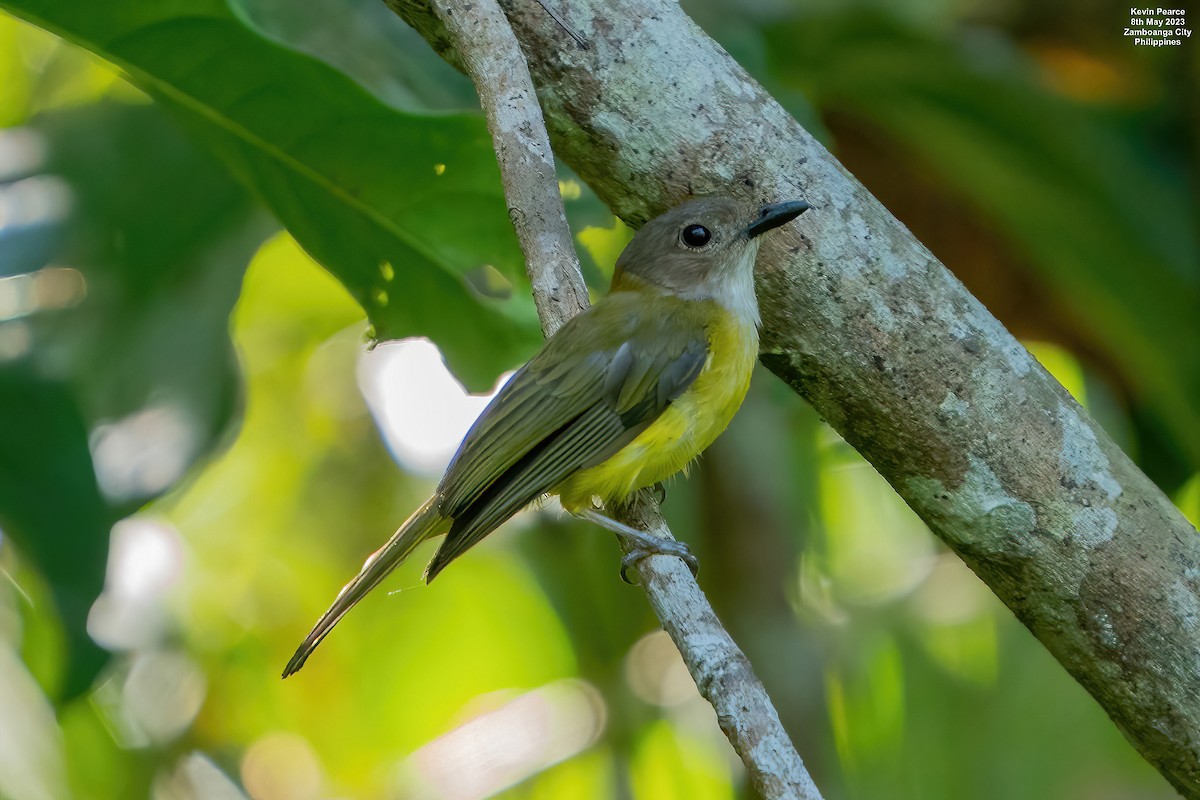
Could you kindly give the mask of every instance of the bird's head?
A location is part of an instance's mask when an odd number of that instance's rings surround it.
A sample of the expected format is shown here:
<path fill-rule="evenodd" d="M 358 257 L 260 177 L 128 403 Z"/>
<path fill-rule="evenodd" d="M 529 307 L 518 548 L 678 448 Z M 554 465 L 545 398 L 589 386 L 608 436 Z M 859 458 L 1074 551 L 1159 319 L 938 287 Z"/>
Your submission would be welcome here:
<path fill-rule="evenodd" d="M 614 279 L 614 290 L 630 278 L 678 296 L 697 299 L 714 299 L 735 310 L 752 307 L 756 319 L 757 309 L 753 294 L 753 266 L 762 234 L 794 219 L 810 207 L 804 201 L 789 201 L 758 205 L 726 196 L 705 196 L 688 201 L 647 222 L 637 233 L 618 259 Z"/>

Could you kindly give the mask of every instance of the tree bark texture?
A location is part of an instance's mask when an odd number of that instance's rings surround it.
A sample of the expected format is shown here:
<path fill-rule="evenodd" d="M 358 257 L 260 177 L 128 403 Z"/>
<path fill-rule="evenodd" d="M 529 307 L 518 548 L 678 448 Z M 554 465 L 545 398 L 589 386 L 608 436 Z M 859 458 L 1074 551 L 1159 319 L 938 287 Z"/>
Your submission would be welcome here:
<path fill-rule="evenodd" d="M 467 0 L 434 0 L 433 10 L 456 41 L 478 44 L 471 52 L 462 52 L 463 66 L 475 84 L 483 106 L 497 154 L 510 215 L 523 254 L 543 332 L 548 338 L 572 317 L 589 307 L 587 289 L 582 277 L 558 187 L 553 154 L 534 87 L 521 51 L 501 10 L 492 3 Z"/>
<path fill-rule="evenodd" d="M 625 220 L 635 226 L 692 195 L 721 191 L 761 200 L 806 199 L 813 210 L 764 245 L 758 263 L 758 293 L 763 316 L 762 362 L 810 402 L 884 476 L 939 537 L 956 551 L 1103 707 L 1141 753 L 1186 797 L 1200 797 L 1200 536 L 1163 494 L 981 304 L 862 186 L 733 60 L 669 0 L 576 0 L 556 4 L 566 23 L 589 42 L 583 49 L 532 0 L 505 0 L 504 5 L 535 79 L 555 151 Z M 424 0 L 386 0 L 451 63 L 459 63 L 445 32 Z"/>

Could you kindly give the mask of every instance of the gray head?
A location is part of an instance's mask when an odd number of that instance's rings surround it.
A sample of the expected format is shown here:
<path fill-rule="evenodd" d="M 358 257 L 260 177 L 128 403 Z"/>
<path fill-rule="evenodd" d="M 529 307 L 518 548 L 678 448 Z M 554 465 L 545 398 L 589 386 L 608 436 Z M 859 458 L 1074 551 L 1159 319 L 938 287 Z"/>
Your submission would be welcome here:
<path fill-rule="evenodd" d="M 637 233 L 618 259 L 613 288 L 618 288 L 624 276 L 629 275 L 679 296 L 718 299 L 731 308 L 754 304 L 752 275 L 760 235 L 797 217 L 809 207 L 801 200 L 760 206 L 726 196 L 707 196 L 688 201 L 647 222 Z"/>

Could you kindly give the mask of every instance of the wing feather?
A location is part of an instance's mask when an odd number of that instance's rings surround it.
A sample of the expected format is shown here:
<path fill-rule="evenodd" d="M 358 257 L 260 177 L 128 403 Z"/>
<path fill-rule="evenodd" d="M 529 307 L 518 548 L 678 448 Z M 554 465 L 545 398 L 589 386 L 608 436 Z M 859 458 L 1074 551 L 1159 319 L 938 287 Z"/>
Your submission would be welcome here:
<path fill-rule="evenodd" d="M 623 307 L 623 298 L 613 295 L 569 323 L 546 347 L 508 382 L 472 428 L 438 488 L 441 512 L 455 522 L 426 573 L 428 579 L 516 512 L 563 481 L 575 471 L 604 461 L 635 438 L 701 373 L 708 356 L 708 344 L 704 333 L 670 313 L 647 315 L 635 306 Z M 595 347 L 582 358 L 569 351 L 589 341 Z"/>
<path fill-rule="evenodd" d="M 518 511 L 559 483 L 592 457 L 598 448 L 618 449 L 626 438 L 631 440 L 639 430 L 629 431 L 618 416 L 598 403 L 564 429 L 561 434 L 546 440 L 543 447 L 533 451 L 527 459 L 515 467 L 454 522 L 446 538 L 427 570 L 427 579 L 431 579 L 443 568 Z"/>
<path fill-rule="evenodd" d="M 546 357 L 548 346 L 508 381 L 471 429 L 439 485 L 442 513 L 448 517 L 456 517 L 477 500 L 486 489 L 544 439 L 579 415 L 587 406 L 580 403 L 581 398 L 594 398 L 600 393 L 612 354 L 595 353 L 584 359 L 570 359 L 572 369 L 565 370 Z"/>

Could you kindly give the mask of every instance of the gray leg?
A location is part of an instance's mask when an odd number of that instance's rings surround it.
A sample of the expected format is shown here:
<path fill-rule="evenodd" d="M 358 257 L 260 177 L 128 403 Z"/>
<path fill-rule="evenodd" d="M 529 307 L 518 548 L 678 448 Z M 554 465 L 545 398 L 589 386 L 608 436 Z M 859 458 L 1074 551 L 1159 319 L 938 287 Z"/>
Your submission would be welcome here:
<path fill-rule="evenodd" d="M 614 532 L 618 537 L 632 544 L 632 549 L 622 558 L 620 575 L 625 582 L 630 583 L 627 570 L 636 563 L 651 555 L 665 555 L 678 557 L 686 563 L 694 576 L 698 570 L 698 560 L 685 543 L 653 536 L 624 524 L 594 510 L 586 509 L 578 512 L 574 515 Z"/>

